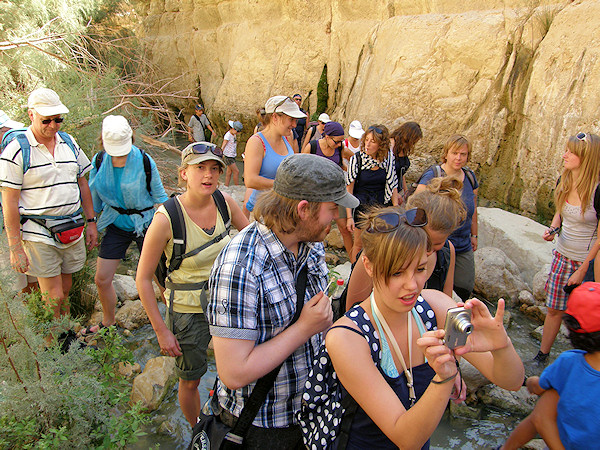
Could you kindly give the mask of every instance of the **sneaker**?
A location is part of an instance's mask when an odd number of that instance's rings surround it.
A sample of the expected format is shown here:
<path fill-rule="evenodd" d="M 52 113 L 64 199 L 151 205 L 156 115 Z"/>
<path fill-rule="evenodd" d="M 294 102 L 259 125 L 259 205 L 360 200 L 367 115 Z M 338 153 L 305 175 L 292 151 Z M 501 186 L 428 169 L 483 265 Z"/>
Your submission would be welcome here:
<path fill-rule="evenodd" d="M 549 353 L 545 354 L 538 350 L 538 354 L 531 360 L 524 362 L 525 374 L 527 377 L 532 376 L 539 376 L 548 363 Z"/>

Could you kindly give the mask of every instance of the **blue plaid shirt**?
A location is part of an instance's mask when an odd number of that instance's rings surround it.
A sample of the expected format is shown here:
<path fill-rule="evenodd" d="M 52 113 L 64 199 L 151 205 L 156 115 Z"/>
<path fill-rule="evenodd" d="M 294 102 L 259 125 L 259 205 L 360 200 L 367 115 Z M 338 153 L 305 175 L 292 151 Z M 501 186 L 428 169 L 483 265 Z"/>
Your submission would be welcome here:
<path fill-rule="evenodd" d="M 207 316 L 212 336 L 255 341 L 257 346 L 280 333 L 290 324 L 296 310 L 296 297 L 295 288 L 296 276 L 306 263 L 308 270 L 305 303 L 326 287 L 328 271 L 324 258 L 324 248 L 322 243 L 300 243 L 297 258 L 286 248 L 272 231 L 256 221 L 234 237 L 222 251 L 215 261 L 209 280 L 211 296 L 207 309 Z M 321 333 L 313 336 L 284 361 L 274 385 L 253 422 L 255 426 L 266 428 L 279 428 L 295 424 L 294 412 L 299 410 L 303 388 L 314 357 L 321 342 Z M 226 410 L 239 417 L 244 405 L 256 383 L 237 390 L 231 390 L 219 381 L 217 388 L 219 403 Z"/>

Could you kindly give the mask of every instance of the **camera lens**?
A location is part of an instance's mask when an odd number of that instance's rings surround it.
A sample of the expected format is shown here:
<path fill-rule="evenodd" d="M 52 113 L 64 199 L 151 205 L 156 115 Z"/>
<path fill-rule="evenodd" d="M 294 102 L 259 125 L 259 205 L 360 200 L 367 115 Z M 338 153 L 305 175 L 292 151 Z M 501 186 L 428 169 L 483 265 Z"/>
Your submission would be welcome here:
<path fill-rule="evenodd" d="M 466 334 L 470 334 L 472 331 L 472 325 L 470 321 L 470 317 L 468 313 L 464 312 L 457 315 L 455 319 L 454 326 L 459 332 Z"/>

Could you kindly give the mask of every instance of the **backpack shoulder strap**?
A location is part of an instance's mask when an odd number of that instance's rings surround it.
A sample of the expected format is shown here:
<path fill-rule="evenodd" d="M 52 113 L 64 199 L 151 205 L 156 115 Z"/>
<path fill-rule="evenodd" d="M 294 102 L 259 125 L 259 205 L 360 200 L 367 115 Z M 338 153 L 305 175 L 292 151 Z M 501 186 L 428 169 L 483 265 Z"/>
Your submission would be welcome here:
<path fill-rule="evenodd" d="M 13 129 L 6 132 L 3 137 L 0 146 L 0 153 L 7 147 L 9 143 L 16 139 L 18 143 L 22 153 L 23 167 L 23 173 L 27 172 L 30 167 L 30 144 L 27 138 L 25 133 L 27 129 L 25 128 L 21 128 L 17 129 Z"/>
<path fill-rule="evenodd" d="M 231 220 L 227 206 L 227 204 L 222 192 L 217 189 L 212 195 L 216 205 L 218 211 L 222 218 L 225 225 L 226 231 L 228 233 L 231 227 Z"/>
<path fill-rule="evenodd" d="M 311 146 L 310 153 L 312 154 L 316 154 L 317 148 L 317 141 L 313 140 L 311 140 L 310 143 L 310 148 Z"/>
<path fill-rule="evenodd" d="M 463 167 L 462 169 L 465 174 L 466 178 L 468 179 L 471 184 L 472 188 L 475 189 L 475 177 L 474 173 L 471 169 L 467 167 Z"/>
<path fill-rule="evenodd" d="M 146 179 L 146 188 L 149 194 L 152 195 L 151 192 L 151 185 L 152 175 L 150 159 L 147 153 L 140 149 L 141 154 L 142 152 L 144 170 Z"/>
<path fill-rule="evenodd" d="M 97 153 L 94 161 L 94 165 L 96 169 L 98 172 L 103 161 L 105 155 L 105 151 L 103 150 L 98 153 Z"/>
<path fill-rule="evenodd" d="M 59 136 L 60 136 L 69 147 L 72 151 L 75 156 L 76 160 L 77 158 L 77 152 L 75 148 L 75 145 L 70 135 L 67 133 L 63 131 L 58 131 Z"/>
<path fill-rule="evenodd" d="M 436 164 L 436 165 L 431 166 L 433 170 L 435 176 L 434 176 L 435 178 L 440 177 L 443 175 L 441 166 Z"/>
<path fill-rule="evenodd" d="M 168 273 L 171 273 L 179 268 L 183 259 L 182 256 L 184 255 L 186 246 L 186 235 L 185 224 L 182 209 L 177 197 L 172 197 L 165 202 L 164 206 L 170 218 L 173 238 L 173 249 L 171 259 L 168 265 Z"/>

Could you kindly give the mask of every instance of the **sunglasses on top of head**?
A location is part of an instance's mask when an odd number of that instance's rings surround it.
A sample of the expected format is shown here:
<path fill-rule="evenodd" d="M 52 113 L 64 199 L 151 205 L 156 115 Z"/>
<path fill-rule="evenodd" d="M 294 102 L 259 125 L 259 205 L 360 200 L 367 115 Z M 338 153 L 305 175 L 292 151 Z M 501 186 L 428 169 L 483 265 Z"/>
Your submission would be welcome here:
<path fill-rule="evenodd" d="M 383 130 L 380 128 L 374 126 L 370 126 L 367 132 L 373 131 L 380 135 L 383 135 Z"/>
<path fill-rule="evenodd" d="M 196 154 L 204 154 L 210 151 L 212 153 L 216 156 L 221 157 L 223 156 L 223 152 L 221 148 L 213 145 L 210 145 L 198 143 L 199 144 L 194 144 L 191 148 L 191 153 Z"/>
<path fill-rule="evenodd" d="M 427 219 L 426 212 L 420 208 L 412 208 L 403 213 L 399 211 L 382 213 L 371 220 L 371 224 L 367 229 L 368 232 L 375 232 L 386 233 L 394 231 L 399 227 L 402 220 L 403 220 L 409 225 L 413 227 L 424 227 L 427 223 Z"/>
<path fill-rule="evenodd" d="M 588 134 L 586 133 L 581 132 L 576 135 L 576 138 L 581 141 L 587 141 L 588 139 Z"/>
<path fill-rule="evenodd" d="M 57 124 L 61 124 L 64 120 L 64 118 L 60 117 L 56 118 L 45 119 L 41 120 L 41 123 L 45 125 L 47 125 L 51 123 L 53 121 Z"/>

